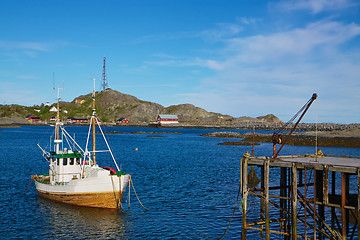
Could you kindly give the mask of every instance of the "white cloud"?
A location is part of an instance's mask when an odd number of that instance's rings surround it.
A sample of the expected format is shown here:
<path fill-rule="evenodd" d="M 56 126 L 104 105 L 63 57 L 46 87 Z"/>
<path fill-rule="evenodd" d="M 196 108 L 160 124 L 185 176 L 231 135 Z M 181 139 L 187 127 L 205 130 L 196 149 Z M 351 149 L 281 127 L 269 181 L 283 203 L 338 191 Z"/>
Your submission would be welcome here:
<path fill-rule="evenodd" d="M 218 23 L 216 28 L 209 30 L 201 32 L 200 35 L 208 39 L 213 40 L 217 40 L 229 37 L 234 37 L 232 36 L 239 34 L 242 30 L 243 32 L 243 28 L 237 24 L 229 23 Z"/>
<path fill-rule="evenodd" d="M 211 111 L 224 113 L 236 116 L 248 115 L 254 117 L 271 113 L 281 117 L 282 121 L 287 121 L 311 96 L 314 92 L 318 93 L 321 101 L 319 113 L 319 119 L 325 122 L 348 122 L 347 118 L 360 119 L 360 111 L 354 111 L 360 104 L 358 94 L 360 83 L 357 78 L 360 74 L 360 49 L 354 48 L 347 51 L 342 50 L 343 45 L 360 35 L 360 26 L 353 23 L 347 24 L 331 21 L 319 21 L 308 25 L 303 28 L 299 28 L 267 35 L 256 35 L 248 37 L 228 39 L 221 55 L 225 60 L 221 61 L 198 59 L 192 63 L 217 71 L 215 76 L 205 79 L 194 89 L 195 95 L 188 94 L 184 100 Z M 328 117 L 328 110 L 340 112 L 330 119 L 321 117 Z M 310 121 L 315 121 L 314 116 L 309 116 Z"/>
<path fill-rule="evenodd" d="M 257 24 L 257 23 L 262 21 L 262 19 L 249 17 L 240 17 L 239 19 L 238 17 L 238 21 L 242 24 L 247 25 L 252 25 Z"/>
<path fill-rule="evenodd" d="M 308 10 L 315 14 L 325 11 L 333 11 L 346 8 L 353 6 L 358 5 L 358 3 L 353 3 L 349 0 L 293 0 L 291 1 L 286 1 L 280 2 L 278 6 L 282 9 L 289 11 L 300 10 Z"/>
<path fill-rule="evenodd" d="M 26 79 L 24 80 L 30 79 L 34 79 L 37 77 L 33 75 L 18 75 L 20 76 L 16 76 L 16 78 L 21 79 Z"/>
<path fill-rule="evenodd" d="M 13 41 L 15 42 L 7 41 L 0 41 L 0 49 L 5 50 L 14 50 L 18 49 L 27 50 L 40 51 L 44 52 L 49 51 L 50 46 L 48 43 L 36 42 L 27 42 Z"/>
<path fill-rule="evenodd" d="M 21 86 L 18 84 L 11 82 L 0 82 L 0 102 L 3 104 L 18 104 L 28 106 L 33 104 L 31 103 L 39 102 L 38 96 L 36 96 L 32 90 L 26 89 Z"/>
<path fill-rule="evenodd" d="M 228 40 L 228 52 L 236 52 L 235 57 L 237 60 L 245 62 L 259 62 L 259 61 L 272 59 L 272 61 L 283 56 L 287 57 L 291 55 L 292 57 L 306 56 L 317 48 L 324 48 L 330 46 L 332 47 L 345 42 L 360 34 L 360 26 L 354 23 L 348 24 L 343 24 L 338 22 L 324 21 L 320 21 L 308 25 L 304 28 L 299 28 L 284 32 L 280 32 L 267 35 L 257 35 L 244 38 L 234 38 Z"/>

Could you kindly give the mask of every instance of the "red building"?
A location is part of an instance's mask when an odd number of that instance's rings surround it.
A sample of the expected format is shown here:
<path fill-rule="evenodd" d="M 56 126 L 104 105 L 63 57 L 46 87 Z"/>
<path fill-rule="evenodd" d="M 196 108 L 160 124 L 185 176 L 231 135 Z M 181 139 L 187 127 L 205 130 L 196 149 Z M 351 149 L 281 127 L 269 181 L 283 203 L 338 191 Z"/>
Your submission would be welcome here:
<path fill-rule="evenodd" d="M 129 120 L 126 118 L 120 118 L 115 122 L 118 123 L 129 123 Z"/>
<path fill-rule="evenodd" d="M 70 117 L 68 118 L 67 118 L 66 122 L 69 123 L 87 123 L 90 121 L 87 119 L 79 119 L 71 117 Z"/>
<path fill-rule="evenodd" d="M 158 115 L 157 120 L 158 123 L 161 124 L 175 124 L 179 123 L 177 115 Z"/>
<path fill-rule="evenodd" d="M 38 122 L 42 120 L 38 117 L 35 117 L 32 115 L 28 116 L 27 117 L 28 121 L 31 122 Z"/>

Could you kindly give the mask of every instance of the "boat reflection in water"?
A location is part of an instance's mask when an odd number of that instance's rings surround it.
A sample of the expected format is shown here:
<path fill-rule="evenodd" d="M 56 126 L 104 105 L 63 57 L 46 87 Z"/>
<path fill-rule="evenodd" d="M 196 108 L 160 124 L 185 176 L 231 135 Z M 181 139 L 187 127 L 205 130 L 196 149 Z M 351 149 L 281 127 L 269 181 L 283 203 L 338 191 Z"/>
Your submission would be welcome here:
<path fill-rule="evenodd" d="M 127 218 L 126 214 L 118 210 L 114 209 L 90 208 L 63 204 L 43 198 L 38 198 L 38 208 L 43 218 L 42 221 L 46 227 L 42 233 L 46 238 L 53 239 L 80 239 L 84 238 L 89 239 L 127 239 L 125 232 L 125 218 Z M 126 224 L 129 225 L 129 219 L 126 219 Z"/>

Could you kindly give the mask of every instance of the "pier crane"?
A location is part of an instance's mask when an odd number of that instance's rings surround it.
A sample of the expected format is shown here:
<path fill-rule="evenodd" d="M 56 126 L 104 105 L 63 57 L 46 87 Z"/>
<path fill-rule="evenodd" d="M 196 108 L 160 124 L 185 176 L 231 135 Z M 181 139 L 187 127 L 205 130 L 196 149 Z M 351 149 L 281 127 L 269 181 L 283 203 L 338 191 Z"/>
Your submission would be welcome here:
<path fill-rule="evenodd" d="M 273 158 L 276 158 L 279 154 L 281 150 L 286 143 L 297 126 L 311 105 L 316 99 L 317 98 L 317 94 L 315 92 L 312 96 L 304 106 L 288 121 L 283 128 L 273 133 L 272 139 L 273 145 Z M 295 124 L 290 132 L 283 141 L 283 135 L 279 133 L 282 131 L 291 123 L 297 118 L 300 113 L 301 115 Z M 277 152 L 276 151 L 276 146 L 277 144 L 281 144 L 281 145 Z"/>

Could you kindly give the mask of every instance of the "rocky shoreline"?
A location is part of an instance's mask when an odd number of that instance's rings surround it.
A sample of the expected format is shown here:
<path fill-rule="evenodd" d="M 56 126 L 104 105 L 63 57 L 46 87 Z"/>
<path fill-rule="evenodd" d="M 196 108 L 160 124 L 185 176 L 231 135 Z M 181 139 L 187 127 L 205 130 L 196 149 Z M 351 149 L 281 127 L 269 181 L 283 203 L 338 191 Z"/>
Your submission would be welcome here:
<path fill-rule="evenodd" d="M 319 147 L 360 147 L 360 128 L 353 128 L 355 129 L 350 129 L 327 131 L 322 131 L 316 132 L 312 131 L 308 132 L 297 132 L 292 134 L 285 144 L 289 145 L 310 146 L 315 146 L 316 142 Z M 216 132 L 202 135 L 208 137 L 233 138 L 241 138 L 245 142 L 252 142 L 254 137 L 254 142 L 265 142 L 272 143 L 272 134 L 254 134 L 250 133 L 242 134 L 234 132 Z M 285 139 L 287 134 L 284 134 L 283 140 Z M 233 145 L 239 145 L 235 141 Z M 225 145 L 231 145 L 229 143 Z"/>
<path fill-rule="evenodd" d="M 305 131 L 303 132 L 295 132 L 286 144 L 292 145 L 315 146 L 316 136 L 317 135 L 318 146 L 343 147 L 360 147 L 360 124 L 345 124 L 323 123 L 319 124 L 309 123 L 303 123 L 298 125 L 295 131 Z M 246 129 L 265 130 L 281 129 L 286 125 L 283 123 L 261 123 L 255 122 L 251 123 L 247 123 L 232 125 L 202 125 L 180 124 L 176 126 L 160 126 L 160 128 L 191 128 L 214 129 Z M 252 133 L 243 134 L 232 132 L 217 132 L 204 135 L 210 137 L 233 138 L 242 138 L 243 141 L 252 142 L 253 138 Z M 0 124 L 0 128 L 28 126 L 28 125 L 35 126 L 44 126 L 44 124 L 39 124 L 7 122 Z M 272 142 L 272 134 L 255 134 L 255 142 Z M 150 127 L 152 126 L 142 124 L 144 125 L 121 125 L 119 126 L 134 127 Z M 286 129 L 289 130 L 294 126 L 290 124 Z M 118 134 L 120 132 L 107 132 L 109 133 Z M 319 131 L 315 131 L 316 128 Z"/>
<path fill-rule="evenodd" d="M 294 124 L 287 124 L 281 121 L 277 122 L 265 121 L 261 119 L 249 119 L 244 117 L 235 121 L 209 121 L 203 121 L 195 120 L 181 121 L 175 125 L 156 125 L 156 127 L 161 128 L 191 128 L 214 129 L 252 129 L 254 128 L 260 130 L 276 130 L 286 128 L 284 129 L 289 130 L 293 128 Z M 316 131 L 314 130 L 323 131 L 346 130 L 360 129 L 360 123 L 345 124 L 329 123 L 301 123 L 297 126 L 296 131 Z M 29 123 L 25 118 L 19 117 L 0 117 L 0 127 L 15 127 L 29 125 L 40 125 L 44 126 L 49 125 L 49 123 L 43 122 L 37 122 Z M 155 127 L 155 126 L 145 122 L 140 123 L 133 122 L 129 124 L 123 124 L 103 123 L 104 125 L 109 126 L 117 126 L 140 127 Z M 77 126 L 80 124 L 74 124 L 70 126 Z"/>
<path fill-rule="evenodd" d="M 112 131 L 107 131 L 102 133 L 107 134 L 139 134 L 152 135 L 156 135 L 154 134 L 158 135 L 173 134 L 181 134 L 183 133 L 175 132 L 145 132 L 141 131 L 133 132 L 126 133 L 128 132 Z M 95 132 L 98 134 L 101 132 Z"/>

